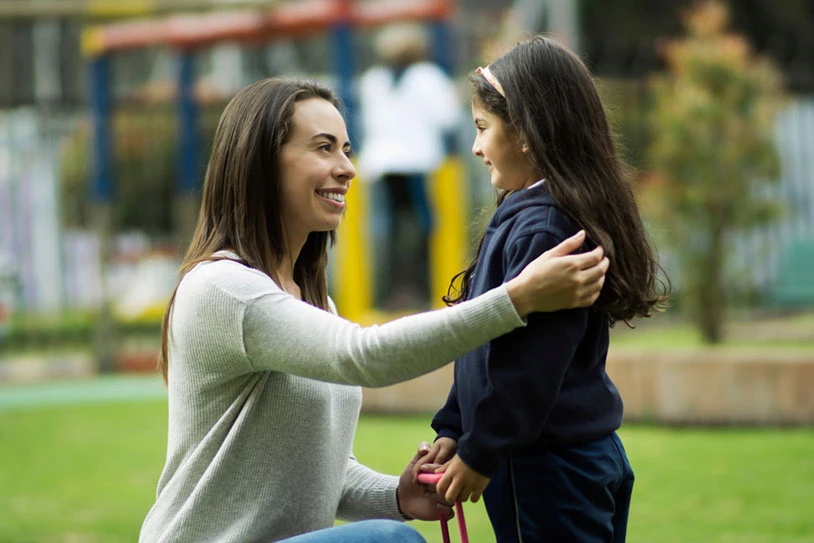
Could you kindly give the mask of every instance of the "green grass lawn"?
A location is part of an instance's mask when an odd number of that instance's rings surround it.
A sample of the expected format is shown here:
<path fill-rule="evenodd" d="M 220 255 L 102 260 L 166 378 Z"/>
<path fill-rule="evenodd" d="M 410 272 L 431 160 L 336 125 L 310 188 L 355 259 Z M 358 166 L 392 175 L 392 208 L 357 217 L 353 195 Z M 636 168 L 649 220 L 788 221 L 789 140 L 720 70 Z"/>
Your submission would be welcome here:
<path fill-rule="evenodd" d="M 777 430 L 773 429 L 675 429 L 629 425 L 620 432 L 637 477 L 629 527 L 628 541 L 633 542 L 801 543 L 814 541 L 814 429 Z M 391 472 L 399 471 L 408 458 L 392 454 L 395 449 L 410 451 L 422 440 L 428 437 L 426 420 L 419 418 L 368 417 L 363 418 L 357 438 L 357 457 L 372 467 Z M 486 515 L 481 503 L 464 505 L 473 543 L 493 541 Z M 415 523 L 429 541 L 440 541 L 437 526 Z"/>
<path fill-rule="evenodd" d="M 165 400 L 117 401 L 98 399 L 96 403 L 0 409 L 0 543 L 104 543 L 133 542 L 151 501 L 166 450 Z M 814 429 L 770 429 L 702 430 L 631 426 L 621 432 L 637 476 L 628 540 L 634 542 L 802 543 L 814 541 Z M 364 416 L 357 434 L 356 453 L 360 460 L 384 472 L 399 473 L 420 441 L 431 437 L 426 417 L 394 417 Z M 465 505 L 472 543 L 491 542 L 489 525 L 481 503 Z M 414 523 L 431 542 L 441 541 L 437 523 Z"/>
<path fill-rule="evenodd" d="M 811 332 L 814 327 L 814 310 L 784 315 L 743 317 L 729 319 L 724 326 L 724 338 L 718 348 L 748 349 L 769 352 L 778 349 L 792 349 L 809 350 L 814 349 L 814 337 Z M 636 321 L 636 329 L 630 329 L 623 323 L 618 323 L 611 330 L 611 347 L 624 347 L 642 349 L 681 349 L 705 347 L 700 333 L 695 324 L 687 319 L 678 319 L 666 314 L 660 314 L 652 319 Z"/>

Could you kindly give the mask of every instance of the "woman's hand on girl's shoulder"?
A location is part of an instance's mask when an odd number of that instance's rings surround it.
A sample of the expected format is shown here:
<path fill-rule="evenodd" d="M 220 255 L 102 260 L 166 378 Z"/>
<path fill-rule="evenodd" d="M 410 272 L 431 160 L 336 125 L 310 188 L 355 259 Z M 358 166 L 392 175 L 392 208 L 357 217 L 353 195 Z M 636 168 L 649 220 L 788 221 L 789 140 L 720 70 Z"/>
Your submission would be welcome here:
<path fill-rule="evenodd" d="M 527 265 L 519 275 L 507 283 L 507 289 L 518 313 L 522 318 L 533 312 L 547 312 L 576 307 L 587 307 L 593 304 L 599 297 L 609 265 L 609 260 L 604 255 L 604 251 L 600 246 L 586 253 L 571 254 L 581 247 L 585 240 L 585 231 L 580 231 L 544 253 Z"/>

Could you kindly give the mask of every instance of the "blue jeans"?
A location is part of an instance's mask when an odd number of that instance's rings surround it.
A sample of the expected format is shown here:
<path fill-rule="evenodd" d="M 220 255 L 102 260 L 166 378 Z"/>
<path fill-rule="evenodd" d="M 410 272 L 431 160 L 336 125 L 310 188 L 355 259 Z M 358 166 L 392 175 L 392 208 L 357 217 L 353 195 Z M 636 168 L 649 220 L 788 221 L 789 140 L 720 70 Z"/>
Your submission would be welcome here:
<path fill-rule="evenodd" d="M 537 543 L 550 541 L 560 543 L 621 543 L 625 540 L 634 476 L 621 441 L 615 434 L 584 444 L 532 451 L 512 452 L 491 481 L 483 495 L 487 511 L 499 543 Z"/>
<path fill-rule="evenodd" d="M 323 529 L 283 540 L 277 543 L 426 543 L 423 537 L 414 529 L 406 524 L 391 520 L 366 520 Z"/>

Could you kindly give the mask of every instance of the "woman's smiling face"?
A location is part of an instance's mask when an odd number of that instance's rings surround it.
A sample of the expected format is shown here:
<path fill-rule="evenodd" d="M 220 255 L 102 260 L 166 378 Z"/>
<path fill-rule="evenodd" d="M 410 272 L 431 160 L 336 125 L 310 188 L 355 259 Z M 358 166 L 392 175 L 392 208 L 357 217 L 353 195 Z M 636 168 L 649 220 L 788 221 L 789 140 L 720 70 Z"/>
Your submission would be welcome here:
<path fill-rule="evenodd" d="M 356 171 L 350 160 L 350 143 L 344 120 L 338 110 L 328 101 L 318 98 L 312 98 L 295 103 L 291 132 L 287 142 L 282 146 L 280 163 L 283 221 L 290 242 L 303 243 L 311 232 L 335 230 L 339 225 L 345 206 L 345 196 Z"/>
<path fill-rule="evenodd" d="M 500 117 L 484 109 L 476 100 L 472 102 L 472 114 L 476 129 L 476 135 L 472 149 L 473 154 L 481 159 L 488 166 L 491 177 L 491 184 L 497 188 L 505 190 L 516 190 L 528 187 L 541 178 L 534 170 L 527 156 L 523 151 L 523 145 L 515 132 L 507 127 Z"/>

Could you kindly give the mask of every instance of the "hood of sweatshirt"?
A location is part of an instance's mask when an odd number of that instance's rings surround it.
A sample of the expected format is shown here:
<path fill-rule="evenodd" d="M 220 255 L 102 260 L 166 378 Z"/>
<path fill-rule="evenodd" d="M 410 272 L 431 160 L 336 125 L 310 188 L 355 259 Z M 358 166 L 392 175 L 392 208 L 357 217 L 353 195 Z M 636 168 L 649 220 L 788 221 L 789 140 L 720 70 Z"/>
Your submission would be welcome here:
<path fill-rule="evenodd" d="M 519 190 L 509 194 L 497 208 L 491 222 L 492 226 L 498 226 L 505 222 L 510 220 L 522 211 L 531 207 L 545 206 L 547 205 L 557 207 L 544 181 L 540 181 L 528 188 Z"/>

